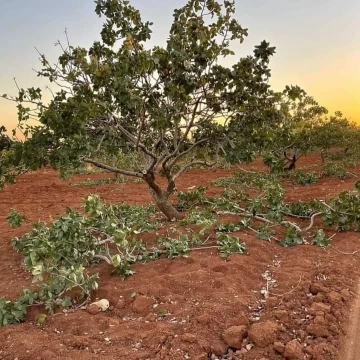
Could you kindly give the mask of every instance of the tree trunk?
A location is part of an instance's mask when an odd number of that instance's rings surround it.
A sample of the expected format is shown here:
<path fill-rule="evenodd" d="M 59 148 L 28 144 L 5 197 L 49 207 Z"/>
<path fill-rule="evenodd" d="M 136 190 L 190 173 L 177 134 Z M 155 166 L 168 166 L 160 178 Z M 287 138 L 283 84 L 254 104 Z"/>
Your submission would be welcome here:
<path fill-rule="evenodd" d="M 322 164 L 326 163 L 325 162 L 325 151 L 321 150 L 320 153 Z"/>
<path fill-rule="evenodd" d="M 178 211 L 176 209 L 169 200 L 169 198 L 171 191 L 166 190 L 162 190 L 159 185 L 155 181 L 155 177 L 153 172 L 148 172 L 150 173 L 144 174 L 144 179 L 148 185 L 150 192 L 152 196 L 155 201 L 158 208 L 166 217 L 170 221 L 177 220 L 181 220 L 184 216 Z"/>
<path fill-rule="evenodd" d="M 167 193 L 163 192 L 159 194 L 152 192 L 152 195 L 154 199 L 159 210 L 166 216 L 169 221 L 177 220 L 181 220 L 184 216 L 178 211 L 176 209 L 171 203 L 168 198 Z"/>

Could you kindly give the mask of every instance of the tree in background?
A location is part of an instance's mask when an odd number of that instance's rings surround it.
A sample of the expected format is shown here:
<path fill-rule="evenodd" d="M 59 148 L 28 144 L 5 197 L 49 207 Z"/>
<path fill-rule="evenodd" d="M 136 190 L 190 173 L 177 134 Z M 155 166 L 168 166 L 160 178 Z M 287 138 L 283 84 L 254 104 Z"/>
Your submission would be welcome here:
<path fill-rule="evenodd" d="M 359 141 L 360 130 L 358 126 L 347 119 L 339 112 L 331 116 L 328 115 L 328 110 L 317 102 L 302 89 L 297 86 L 287 86 L 282 93 L 278 93 L 274 99 L 274 106 L 273 110 L 276 120 L 269 123 L 272 126 L 262 127 L 262 136 L 263 142 L 262 146 L 264 158 L 264 162 L 273 171 L 278 171 L 291 170 L 295 169 L 297 161 L 304 155 L 315 150 L 324 156 L 332 149 L 337 148 L 339 151 L 341 148 L 345 156 L 350 148 L 354 148 Z"/>

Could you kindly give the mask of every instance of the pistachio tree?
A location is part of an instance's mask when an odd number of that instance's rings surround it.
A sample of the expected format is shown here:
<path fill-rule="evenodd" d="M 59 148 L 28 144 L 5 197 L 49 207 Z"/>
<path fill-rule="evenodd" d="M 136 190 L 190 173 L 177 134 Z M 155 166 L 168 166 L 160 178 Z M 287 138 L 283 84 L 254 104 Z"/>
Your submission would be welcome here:
<path fill-rule="evenodd" d="M 126 0 L 96 0 L 95 13 L 104 19 L 100 41 L 95 41 L 90 48 L 76 47 L 69 42 L 67 35 L 64 43 L 58 43 L 61 53 L 55 65 L 45 55 L 39 52 L 42 67 L 37 75 L 47 79 L 52 90 L 52 98 L 50 102 L 43 101 L 43 91 L 38 88 L 19 89 L 18 96 L 2 95 L 5 99 L 17 102 L 19 125 L 27 140 L 14 148 L 14 161 L 25 163 L 32 170 L 49 163 L 53 168 L 63 171 L 84 162 L 115 173 L 136 177 L 145 180 L 156 204 L 168 219 L 178 219 L 182 217 L 168 198 L 176 189 L 175 180 L 190 167 L 212 165 L 203 160 L 189 156 L 197 147 L 207 145 L 233 150 L 234 155 L 246 152 L 246 144 L 236 145 L 236 128 L 243 132 L 250 125 L 252 129 L 262 125 L 270 91 L 268 81 L 270 77 L 269 58 L 275 53 L 275 48 L 265 41 L 255 47 L 253 54 L 239 58 L 231 48 L 243 42 L 248 33 L 235 18 L 235 1 L 190 0 L 181 8 L 175 10 L 165 46 L 149 46 L 152 23 L 142 20 L 141 13 Z M 137 153 L 142 162 L 135 162 L 130 170 L 112 166 L 98 158 L 99 151 L 114 152 L 119 150 L 119 143 L 126 143 L 126 148 Z M 106 136 L 94 141 L 87 131 L 91 119 L 105 117 Z M 26 126 L 28 120 L 34 117 L 40 122 L 40 126 Z M 224 66 L 223 58 L 232 56 L 234 65 Z M 166 185 L 161 187 L 158 180 L 159 172 L 166 178 Z M 247 138 L 247 144 L 251 144 L 251 138 Z"/>
<path fill-rule="evenodd" d="M 345 118 L 341 112 L 336 112 L 332 115 L 328 115 L 328 110 L 298 86 L 286 86 L 283 92 L 277 93 L 274 99 L 274 105 L 273 112 L 276 119 L 266 130 L 268 137 L 263 137 L 264 141 L 264 162 L 273 170 L 290 170 L 295 169 L 296 163 L 299 158 L 309 152 L 319 152 L 323 157 L 331 150 L 337 149 L 343 151 L 344 156 L 348 153 L 350 148 L 356 149 L 360 133 L 360 130 L 358 125 Z"/>
<path fill-rule="evenodd" d="M 269 166 L 271 170 L 276 171 L 291 170 L 295 169 L 297 160 L 306 153 L 316 150 L 318 145 L 317 133 L 316 130 L 320 130 L 326 121 L 327 109 L 319 104 L 315 99 L 307 94 L 303 89 L 298 86 L 286 86 L 283 91 L 275 94 L 274 99 L 273 115 L 275 119 L 267 129 L 267 136 L 263 142 L 264 163 Z"/>
<path fill-rule="evenodd" d="M 312 136 L 314 140 L 314 146 L 321 154 L 323 160 L 331 150 L 339 151 L 339 155 L 345 156 L 359 151 L 360 129 L 359 125 L 344 117 L 342 113 L 338 111 L 333 115 L 321 120 L 312 130 Z"/>

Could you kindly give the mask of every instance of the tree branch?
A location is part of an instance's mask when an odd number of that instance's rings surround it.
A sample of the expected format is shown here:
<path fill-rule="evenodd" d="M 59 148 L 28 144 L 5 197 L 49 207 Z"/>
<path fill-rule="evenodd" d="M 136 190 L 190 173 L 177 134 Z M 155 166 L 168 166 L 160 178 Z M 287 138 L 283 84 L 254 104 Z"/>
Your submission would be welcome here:
<path fill-rule="evenodd" d="M 202 139 L 193 144 L 190 148 L 178 154 L 171 162 L 168 166 L 169 170 L 171 170 L 174 165 L 184 156 L 190 152 L 196 147 L 201 144 L 207 141 L 206 137 L 205 139 Z"/>
<path fill-rule="evenodd" d="M 315 217 L 323 214 L 323 212 L 316 212 L 318 213 L 314 213 L 311 217 L 310 220 L 310 224 L 304 229 L 301 231 L 306 231 L 310 230 L 313 226 L 314 225 L 314 221 Z"/>
<path fill-rule="evenodd" d="M 186 126 L 185 131 L 183 135 L 179 141 L 178 140 L 177 146 L 174 151 L 165 158 L 163 162 L 163 166 L 165 166 L 168 161 L 179 153 L 179 150 L 181 145 L 186 139 L 190 131 L 193 126 L 195 119 L 198 107 L 202 96 L 200 95 L 198 99 L 195 102 L 194 107 L 191 118 Z"/>
<path fill-rule="evenodd" d="M 119 169 L 115 167 L 110 166 L 88 158 L 83 158 L 82 160 L 87 163 L 91 164 L 99 168 L 107 170 L 112 172 L 117 173 L 124 175 L 136 177 L 143 178 L 143 174 L 139 172 L 130 171 Z"/>
<path fill-rule="evenodd" d="M 136 137 L 129 132 L 117 121 L 116 121 L 116 125 L 123 135 L 124 135 L 135 145 L 137 144 L 140 149 L 146 154 L 154 159 L 157 159 L 157 157 L 154 153 L 147 149 L 145 145 L 139 141 Z M 97 100 L 97 103 L 110 113 L 114 120 L 119 120 L 118 119 L 118 117 L 109 109 L 107 105 L 99 100 Z"/>
<path fill-rule="evenodd" d="M 139 145 L 140 141 L 142 132 L 143 130 L 145 119 L 145 113 L 146 109 L 145 108 L 145 103 L 144 103 L 141 110 L 140 117 L 141 122 L 140 123 L 140 128 L 139 128 L 137 140 L 135 145 L 135 149 L 137 152 Z"/>

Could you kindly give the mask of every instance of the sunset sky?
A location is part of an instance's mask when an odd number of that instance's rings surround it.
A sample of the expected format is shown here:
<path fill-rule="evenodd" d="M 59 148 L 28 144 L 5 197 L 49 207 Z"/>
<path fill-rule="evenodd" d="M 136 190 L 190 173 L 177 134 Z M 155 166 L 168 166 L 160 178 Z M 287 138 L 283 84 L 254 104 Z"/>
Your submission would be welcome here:
<path fill-rule="evenodd" d="M 330 111 L 340 110 L 349 118 L 360 123 L 360 0 L 304 0 L 300 1 L 282 0 L 236 0 L 237 17 L 243 27 L 249 28 L 249 35 L 244 44 L 238 46 L 234 49 L 239 56 L 251 54 L 254 46 L 265 39 L 278 48 L 270 66 L 272 70 L 272 84 L 275 90 L 280 90 L 287 84 L 299 85 Z M 40 68 L 35 47 L 55 61 L 59 53 L 59 49 L 53 45 L 59 39 L 64 40 L 63 32 L 66 27 L 72 44 L 89 47 L 94 40 L 98 40 L 102 21 L 94 12 L 94 0 L 9 0 L 0 2 L 0 93 L 16 94 L 16 88 L 13 81 L 14 76 L 21 87 L 39 86 L 43 88 L 47 82 L 36 77 L 32 68 Z M 154 22 L 152 45 L 163 44 L 172 21 L 172 10 L 182 6 L 186 0 L 131 0 L 132 4 L 141 11 L 143 19 Z M 0 99 L 0 124 L 10 129 L 16 124 L 16 104 Z"/>

